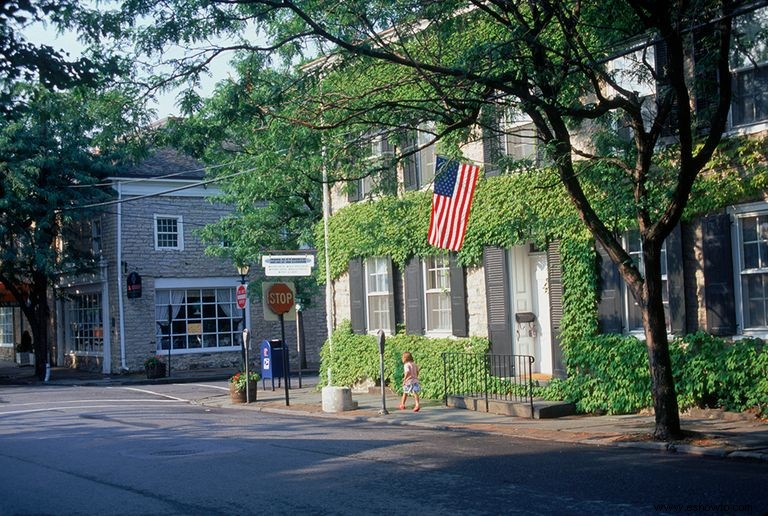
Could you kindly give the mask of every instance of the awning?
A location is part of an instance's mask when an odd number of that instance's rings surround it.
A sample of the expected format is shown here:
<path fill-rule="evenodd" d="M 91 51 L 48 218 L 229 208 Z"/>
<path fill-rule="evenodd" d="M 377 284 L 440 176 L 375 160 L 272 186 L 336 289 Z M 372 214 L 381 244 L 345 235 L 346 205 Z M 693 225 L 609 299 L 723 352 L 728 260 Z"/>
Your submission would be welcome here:
<path fill-rule="evenodd" d="M 16 306 L 21 305 L 14 297 L 10 291 L 6 288 L 4 284 L 0 282 L 0 305 L 5 306 Z M 21 290 L 27 293 L 28 289 L 26 285 L 22 285 Z"/>

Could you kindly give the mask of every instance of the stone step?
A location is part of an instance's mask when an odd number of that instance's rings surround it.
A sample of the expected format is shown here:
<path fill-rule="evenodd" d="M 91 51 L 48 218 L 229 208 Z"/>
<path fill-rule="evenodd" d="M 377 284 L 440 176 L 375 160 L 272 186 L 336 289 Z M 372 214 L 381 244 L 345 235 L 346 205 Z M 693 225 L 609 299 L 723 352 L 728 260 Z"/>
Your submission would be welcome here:
<path fill-rule="evenodd" d="M 533 399 L 533 419 L 546 419 L 563 417 L 575 414 L 575 404 L 561 401 L 550 401 Z M 531 418 L 531 403 L 516 401 L 489 399 L 487 412 L 495 414 L 517 417 Z M 486 412 L 486 403 L 484 398 L 465 396 L 448 396 L 448 406 L 458 408 Z"/>

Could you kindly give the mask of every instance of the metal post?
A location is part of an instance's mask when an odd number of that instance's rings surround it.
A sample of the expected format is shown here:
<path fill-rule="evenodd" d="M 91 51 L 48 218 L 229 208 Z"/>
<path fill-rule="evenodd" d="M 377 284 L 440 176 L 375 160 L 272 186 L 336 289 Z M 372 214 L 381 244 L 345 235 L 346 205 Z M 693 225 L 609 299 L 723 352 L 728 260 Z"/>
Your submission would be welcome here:
<path fill-rule="evenodd" d="M 297 351 L 299 358 L 299 367 L 298 374 L 299 388 L 302 389 L 302 370 L 305 366 L 304 351 L 302 344 L 303 335 L 302 330 L 302 324 L 301 305 L 297 303 L 295 307 L 296 309 L 296 324 L 297 346 Z"/>
<path fill-rule="evenodd" d="M 281 328 L 282 348 L 283 374 L 284 372 L 285 380 L 284 384 L 285 386 L 285 402 L 286 406 L 290 406 L 289 397 L 289 390 L 288 379 L 290 374 L 289 369 L 288 351 L 288 347 L 286 343 L 285 336 L 284 314 L 279 314 L 279 319 Z"/>
<path fill-rule="evenodd" d="M 169 341 L 168 354 L 168 369 L 167 374 L 169 378 L 171 375 L 171 361 L 172 339 L 172 307 L 170 303 L 168 306 L 168 337 Z"/>
<path fill-rule="evenodd" d="M 245 363 L 246 389 L 246 403 L 250 403 L 250 395 L 249 382 L 250 378 L 248 345 L 249 343 L 249 330 L 245 327 L 242 332 L 242 337 L 243 345 L 245 356 Z"/>
<path fill-rule="evenodd" d="M 386 408 L 385 382 L 384 369 L 384 359 L 385 337 L 384 331 L 380 328 L 377 333 L 377 339 L 380 356 L 380 373 L 381 395 L 381 409 L 379 412 L 380 415 L 385 415 L 389 414 Z"/>

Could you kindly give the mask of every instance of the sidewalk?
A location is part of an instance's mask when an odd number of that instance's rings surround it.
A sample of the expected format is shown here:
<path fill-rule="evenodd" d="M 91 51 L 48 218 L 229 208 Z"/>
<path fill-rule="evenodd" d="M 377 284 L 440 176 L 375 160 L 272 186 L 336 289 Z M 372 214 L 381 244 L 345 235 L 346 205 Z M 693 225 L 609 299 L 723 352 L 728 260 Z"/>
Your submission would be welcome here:
<path fill-rule="evenodd" d="M 695 410 L 681 416 L 682 428 L 691 434 L 686 440 L 670 443 L 656 442 L 651 439 L 654 423 L 653 415 L 628 415 L 606 416 L 577 415 L 554 419 L 526 419 L 446 407 L 436 400 L 424 400 L 420 413 L 398 409 L 399 400 L 396 394 L 386 390 L 386 414 L 382 414 L 382 392 L 353 392 L 352 398 L 359 405 L 356 410 L 337 413 L 323 413 L 321 392 L 317 388 L 318 376 L 303 375 L 301 389 L 297 376 L 292 377 L 287 406 L 284 386 L 272 388 L 269 382 L 265 390 L 260 381 L 256 401 L 248 404 L 232 404 L 228 395 L 218 395 L 196 400 L 198 404 L 223 408 L 384 423 L 447 430 L 476 432 L 559 442 L 607 446 L 640 448 L 655 451 L 759 460 L 768 463 L 768 422 L 758 420 L 746 414 L 727 413 L 715 410 Z M 49 385 L 127 385 L 219 381 L 227 379 L 234 371 L 227 369 L 212 369 L 171 372 L 171 377 L 149 380 L 142 374 L 118 375 L 107 377 L 97 373 L 91 373 L 62 368 L 52 368 Z M 32 367 L 18 367 L 14 363 L 0 361 L 0 394 L 4 384 L 38 384 Z"/>

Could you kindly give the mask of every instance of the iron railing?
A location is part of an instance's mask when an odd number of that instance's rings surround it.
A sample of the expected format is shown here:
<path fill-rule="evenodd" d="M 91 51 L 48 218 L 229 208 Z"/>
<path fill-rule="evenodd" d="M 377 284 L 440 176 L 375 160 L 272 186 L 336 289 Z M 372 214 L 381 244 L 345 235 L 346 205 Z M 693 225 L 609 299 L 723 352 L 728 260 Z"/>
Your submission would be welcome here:
<path fill-rule="evenodd" d="M 527 355 L 506 355 L 447 352 L 443 356 L 444 380 L 444 401 L 447 407 L 449 397 L 477 398 L 485 401 L 485 411 L 489 412 L 489 400 L 497 400 L 524 403 L 530 405 L 531 417 L 534 418 L 532 366 L 535 357 Z"/>

